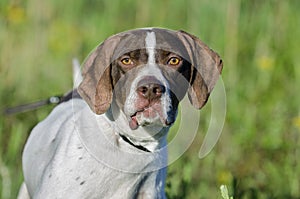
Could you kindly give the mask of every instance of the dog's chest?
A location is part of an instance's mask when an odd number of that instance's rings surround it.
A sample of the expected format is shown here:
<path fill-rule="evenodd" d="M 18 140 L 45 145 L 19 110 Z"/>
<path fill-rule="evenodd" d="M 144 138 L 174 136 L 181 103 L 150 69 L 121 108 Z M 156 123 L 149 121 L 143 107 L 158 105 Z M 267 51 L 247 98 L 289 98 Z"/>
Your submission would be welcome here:
<path fill-rule="evenodd" d="M 54 198 L 58 198 L 63 195 L 66 198 L 121 198 L 133 198 L 141 192 L 144 192 L 152 196 L 159 194 L 155 190 L 157 186 L 156 172 L 150 173 L 138 173 L 136 174 L 119 171 L 109 167 L 108 165 L 102 165 L 92 157 L 90 155 L 85 149 L 80 147 L 80 145 L 74 145 L 74 148 L 67 149 L 66 153 L 72 150 L 72 153 L 62 157 L 56 157 L 47 168 L 44 174 L 43 180 L 43 184 L 41 185 L 37 195 L 50 195 Z M 161 185 L 161 191 L 163 191 L 163 187 Z M 77 149 L 78 153 L 74 153 Z"/>
<path fill-rule="evenodd" d="M 103 142 L 107 138 L 102 134 L 98 134 L 100 139 L 93 139 L 90 144 L 96 146 L 103 146 L 98 151 L 102 151 L 103 157 L 110 157 L 103 162 L 95 157 L 96 153 L 90 152 L 86 142 L 84 145 L 83 139 L 78 132 L 79 128 L 95 129 L 95 126 L 89 126 L 89 121 L 85 121 L 83 118 L 91 119 L 90 110 L 85 108 L 76 111 L 81 114 L 75 114 L 73 118 L 66 116 L 65 118 L 61 117 L 61 112 L 67 109 L 74 108 L 79 101 L 75 101 L 64 105 L 64 110 L 60 110 L 58 106 L 47 119 L 40 123 L 33 131 L 29 142 L 35 142 L 35 145 L 27 145 L 24 155 L 27 156 L 26 164 L 31 166 L 25 168 L 26 174 L 30 173 L 34 175 L 25 175 L 25 179 L 28 181 L 27 185 L 29 193 L 36 198 L 63 198 L 93 198 L 125 198 L 138 198 L 139 194 L 147 195 L 151 198 L 159 198 L 163 193 L 165 173 L 165 168 L 159 171 L 147 172 L 142 172 L 148 165 L 148 161 L 130 161 L 123 170 L 117 169 L 119 159 L 114 156 L 114 151 Z M 45 126 L 54 121 L 57 125 L 45 131 Z M 100 121 L 103 130 L 108 127 L 106 123 Z M 80 121 L 76 122 L 77 115 L 81 116 Z M 107 164 L 107 160 L 111 160 L 115 165 L 111 164 Z M 123 141 L 120 147 L 126 147 Z M 135 173 L 127 172 L 134 169 Z M 26 154 L 35 154 L 33 157 Z M 93 122 L 90 125 L 98 125 Z M 95 131 L 90 133 L 97 135 Z M 108 139 L 114 142 L 112 138 Z M 109 134 L 114 137 L 113 133 Z M 99 143 L 101 139 L 103 143 Z"/>

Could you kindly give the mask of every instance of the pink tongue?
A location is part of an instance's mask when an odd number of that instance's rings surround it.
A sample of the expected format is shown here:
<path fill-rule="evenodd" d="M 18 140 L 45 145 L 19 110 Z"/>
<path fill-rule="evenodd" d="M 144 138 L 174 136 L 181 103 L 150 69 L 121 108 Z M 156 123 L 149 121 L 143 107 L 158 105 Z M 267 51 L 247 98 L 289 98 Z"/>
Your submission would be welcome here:
<path fill-rule="evenodd" d="M 135 116 L 131 117 L 131 120 L 129 121 L 129 125 L 132 130 L 134 130 L 138 128 L 138 124 Z"/>

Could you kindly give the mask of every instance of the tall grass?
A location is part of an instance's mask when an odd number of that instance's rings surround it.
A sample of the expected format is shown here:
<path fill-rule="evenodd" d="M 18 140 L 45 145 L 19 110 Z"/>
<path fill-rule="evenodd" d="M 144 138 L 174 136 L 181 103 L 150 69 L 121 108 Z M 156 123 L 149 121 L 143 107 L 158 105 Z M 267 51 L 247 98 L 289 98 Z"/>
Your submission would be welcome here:
<path fill-rule="evenodd" d="M 100 1 L 88 0 L 43 1 L 35 0 L 14 1 L 2 0 L 0 6 L 0 110 L 8 106 L 29 102 L 67 91 L 72 88 L 71 75 L 71 59 L 76 56 L 82 61 L 96 45 L 112 34 L 132 28 L 156 26 L 174 29 L 183 29 L 196 35 L 220 54 L 224 61 L 223 77 L 227 93 L 227 116 L 222 136 L 213 151 L 203 159 L 198 159 L 197 154 L 209 122 L 209 105 L 202 110 L 200 131 L 189 150 L 168 169 L 167 194 L 170 198 L 219 198 L 219 188 L 222 183 L 227 185 L 234 198 L 300 198 L 300 115 L 299 102 L 300 68 L 298 57 L 300 50 L 299 40 L 300 30 L 300 1 L 294 0 L 253 1 L 231 0 L 216 1 L 204 0 L 190 0 L 186 1 L 174 0 L 152 0 L 138 1 L 130 0 L 114 1 L 104 0 Z M 22 179 L 21 160 L 22 149 L 31 128 L 48 114 L 52 106 L 34 111 L 10 116 L 0 115 L 0 199 L 15 198 Z"/>

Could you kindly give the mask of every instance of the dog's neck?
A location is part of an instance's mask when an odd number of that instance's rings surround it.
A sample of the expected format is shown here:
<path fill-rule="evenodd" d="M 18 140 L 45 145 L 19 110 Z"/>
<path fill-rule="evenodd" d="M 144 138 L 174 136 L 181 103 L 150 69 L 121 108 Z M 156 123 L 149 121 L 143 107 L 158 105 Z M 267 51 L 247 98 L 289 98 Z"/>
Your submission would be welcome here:
<path fill-rule="evenodd" d="M 128 124 L 128 121 L 125 115 L 122 111 L 117 111 L 119 112 L 113 111 L 111 107 L 106 113 L 105 115 L 116 134 L 124 141 L 141 150 L 149 152 L 152 152 L 166 146 L 166 137 L 170 127 L 153 126 L 149 125 L 150 126 L 143 126 L 137 127 L 139 128 L 135 130 L 131 130 Z"/>

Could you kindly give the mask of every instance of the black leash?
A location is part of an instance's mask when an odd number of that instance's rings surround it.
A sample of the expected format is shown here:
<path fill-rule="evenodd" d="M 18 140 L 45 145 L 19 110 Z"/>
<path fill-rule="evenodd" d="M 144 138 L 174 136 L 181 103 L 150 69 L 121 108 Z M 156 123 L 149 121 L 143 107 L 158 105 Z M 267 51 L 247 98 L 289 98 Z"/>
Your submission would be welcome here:
<path fill-rule="evenodd" d="M 48 99 L 35 102 L 21 105 L 15 107 L 11 107 L 4 110 L 4 114 L 8 115 L 25 112 L 28 111 L 34 110 L 40 107 L 51 104 L 59 104 L 61 102 L 62 96 L 53 96 L 49 98 Z"/>
<path fill-rule="evenodd" d="M 73 98 L 81 98 L 77 91 L 78 90 L 73 90 L 63 95 L 53 96 L 48 98 L 48 99 L 43 100 L 31 103 L 20 105 L 15 107 L 7 108 L 2 112 L 7 115 L 8 115 L 25 112 L 37 109 L 43 106 L 52 104 L 56 105 L 69 100 Z"/>

